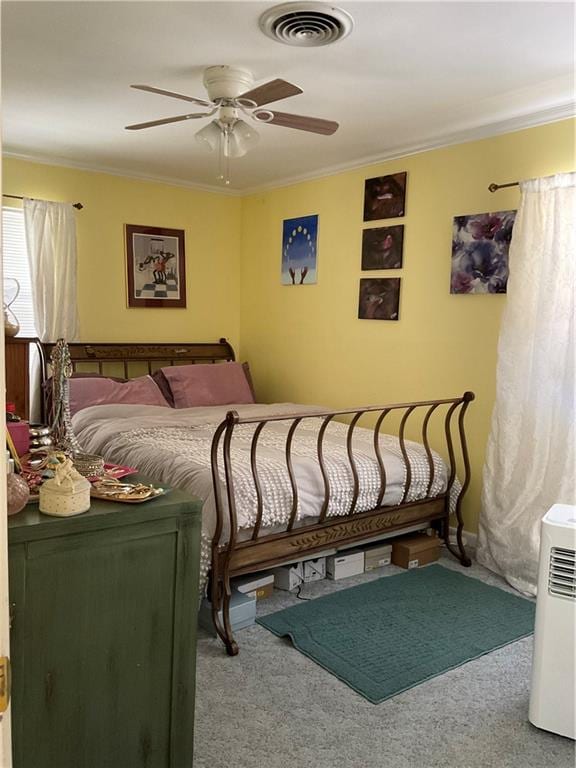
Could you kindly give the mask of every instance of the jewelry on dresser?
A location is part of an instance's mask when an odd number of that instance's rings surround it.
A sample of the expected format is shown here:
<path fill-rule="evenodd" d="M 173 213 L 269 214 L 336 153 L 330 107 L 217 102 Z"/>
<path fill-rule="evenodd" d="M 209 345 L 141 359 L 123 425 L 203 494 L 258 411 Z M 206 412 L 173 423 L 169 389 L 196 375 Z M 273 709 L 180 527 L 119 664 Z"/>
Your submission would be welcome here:
<path fill-rule="evenodd" d="M 54 442 L 53 442 L 51 429 L 48 425 L 34 423 L 29 425 L 30 444 L 29 451 L 30 454 L 39 453 L 44 453 L 53 448 Z"/>
<path fill-rule="evenodd" d="M 72 428 L 69 404 L 69 388 L 68 381 L 73 372 L 69 350 L 64 339 L 59 339 L 54 348 L 51 355 L 52 381 L 53 380 L 51 426 L 53 439 L 56 448 L 70 455 L 76 452 L 81 452 L 81 448 Z"/>
<path fill-rule="evenodd" d="M 82 453 L 74 453 L 72 460 L 75 468 L 81 475 L 87 478 L 99 477 L 104 474 L 104 459 L 100 456 L 92 454 Z"/>
<path fill-rule="evenodd" d="M 141 483 L 122 483 L 115 479 L 105 479 L 94 482 L 92 486 L 92 494 L 97 497 L 120 501 L 142 501 L 160 495 L 164 494 L 164 489 Z"/>

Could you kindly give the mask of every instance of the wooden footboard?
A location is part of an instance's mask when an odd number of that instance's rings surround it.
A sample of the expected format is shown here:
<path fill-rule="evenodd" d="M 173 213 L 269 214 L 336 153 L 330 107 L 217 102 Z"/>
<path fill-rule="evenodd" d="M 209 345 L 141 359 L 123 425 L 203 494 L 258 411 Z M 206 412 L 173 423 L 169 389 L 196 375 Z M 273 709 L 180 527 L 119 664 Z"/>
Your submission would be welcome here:
<path fill-rule="evenodd" d="M 270 417 L 241 417 L 232 410 L 217 428 L 212 443 L 212 471 L 217 518 L 212 547 L 212 563 L 210 592 L 214 624 L 230 655 L 234 655 L 239 651 L 230 626 L 229 607 L 231 594 L 230 579 L 236 575 L 270 568 L 346 544 L 378 537 L 417 523 L 428 522 L 436 527 L 448 548 L 466 567 L 471 563 L 463 547 L 461 503 L 470 481 L 470 467 L 464 427 L 464 415 L 475 394 L 466 391 L 462 397 L 332 411 L 302 412 Z M 264 500 L 257 458 L 258 441 L 266 424 L 282 421 L 287 427 L 284 449 L 286 467 L 292 492 L 292 505 L 284 531 L 267 533 L 263 525 Z M 297 521 L 298 491 L 293 464 L 293 439 L 298 426 L 306 419 L 320 419 L 316 448 L 316 455 L 324 486 L 324 497 L 319 517 L 308 524 Z M 254 425 L 250 448 L 250 467 L 257 500 L 257 514 L 251 537 L 247 540 L 239 539 L 231 444 L 235 429 L 240 425 Z M 346 515 L 328 516 L 332 492 L 325 456 L 325 432 L 332 420 L 347 422 L 346 449 L 352 481 L 352 499 Z M 377 501 L 372 510 L 356 512 L 360 488 L 360 481 L 353 445 L 354 432 L 360 419 L 367 415 L 375 419 L 372 429 L 374 451 L 379 468 L 380 482 Z M 395 506 L 383 506 L 387 483 L 386 470 L 380 447 L 380 435 L 390 430 L 385 428 L 392 415 L 397 415 L 397 436 L 406 477 L 401 502 Z M 407 501 L 412 478 L 412 470 L 407 447 L 408 424 L 412 435 L 417 434 L 426 454 L 429 471 L 429 480 L 425 497 L 416 501 Z M 429 434 L 432 416 L 442 419 L 442 445 L 435 444 L 435 450 L 444 455 L 448 469 L 447 486 L 440 495 L 431 496 L 435 470 Z M 453 503 L 457 524 L 457 548 L 453 547 L 449 539 L 450 497 L 456 481 L 456 458 L 460 460 L 461 489 Z M 224 476 L 222 484 L 218 463 L 223 456 Z"/>

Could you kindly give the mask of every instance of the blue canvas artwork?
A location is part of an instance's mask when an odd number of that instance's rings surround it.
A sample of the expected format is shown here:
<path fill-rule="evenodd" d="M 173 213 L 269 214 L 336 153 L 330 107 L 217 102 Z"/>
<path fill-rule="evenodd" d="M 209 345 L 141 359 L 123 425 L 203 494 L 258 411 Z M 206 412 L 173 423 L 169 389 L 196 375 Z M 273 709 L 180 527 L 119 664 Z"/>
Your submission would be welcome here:
<path fill-rule="evenodd" d="M 318 214 L 290 219 L 283 220 L 282 257 L 282 285 L 294 285 L 313 284 L 317 282 L 317 252 Z"/>
<path fill-rule="evenodd" d="M 459 216 L 454 218 L 452 246 L 451 294 L 471 294 L 506 293 L 508 274 L 508 253 L 516 211 L 510 210 L 501 212 Z"/>

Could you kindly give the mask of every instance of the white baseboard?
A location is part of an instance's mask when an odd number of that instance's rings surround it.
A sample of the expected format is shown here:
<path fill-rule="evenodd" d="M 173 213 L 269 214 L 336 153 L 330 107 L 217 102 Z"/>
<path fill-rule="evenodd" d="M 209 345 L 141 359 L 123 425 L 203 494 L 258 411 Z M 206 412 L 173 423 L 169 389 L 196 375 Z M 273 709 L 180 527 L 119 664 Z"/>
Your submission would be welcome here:
<path fill-rule="evenodd" d="M 476 550 L 477 542 L 477 534 L 464 530 L 462 534 L 464 544 L 469 550 L 474 551 Z M 457 544 L 456 537 L 457 528 L 451 526 L 449 530 L 450 532 L 450 540 L 452 544 Z"/>

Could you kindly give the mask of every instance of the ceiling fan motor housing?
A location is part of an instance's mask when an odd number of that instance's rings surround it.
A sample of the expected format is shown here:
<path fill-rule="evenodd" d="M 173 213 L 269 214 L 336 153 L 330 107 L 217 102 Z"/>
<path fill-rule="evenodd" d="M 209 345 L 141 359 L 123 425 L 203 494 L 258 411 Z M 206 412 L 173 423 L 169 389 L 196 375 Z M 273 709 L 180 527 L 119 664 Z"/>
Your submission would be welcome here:
<path fill-rule="evenodd" d="M 210 100 L 223 99 L 234 99 L 252 88 L 254 80 L 251 72 L 243 68 L 224 65 L 210 66 L 204 72 L 204 76 L 203 81 L 209 96 Z"/>

